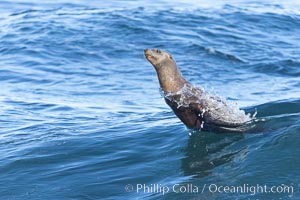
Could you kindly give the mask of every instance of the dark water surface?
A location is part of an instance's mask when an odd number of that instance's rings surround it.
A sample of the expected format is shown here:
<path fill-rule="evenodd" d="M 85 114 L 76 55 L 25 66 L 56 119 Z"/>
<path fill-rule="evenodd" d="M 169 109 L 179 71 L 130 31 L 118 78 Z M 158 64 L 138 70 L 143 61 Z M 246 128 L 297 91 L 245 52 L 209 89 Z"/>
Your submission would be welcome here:
<path fill-rule="evenodd" d="M 229 1 L 225 3 L 210 3 L 203 1 L 147 1 L 143 2 L 118 0 L 107 3 L 92 1 L 30 1 L 0 1 L 0 181 L 0 199 L 9 199 L 155 199 L 300 199 L 300 158 L 300 3 L 296 1 L 275 2 L 269 1 Z M 154 69 L 143 57 L 143 48 L 161 48 L 172 53 L 187 80 L 223 97 L 236 102 L 248 112 L 258 112 L 257 118 L 263 120 L 255 134 L 217 134 L 201 132 L 191 134 L 175 116 L 160 96 L 158 82 Z M 223 186 L 291 186 L 294 192 L 212 192 L 212 184 Z M 171 190 L 163 195 L 160 191 L 137 190 L 137 184 L 145 184 L 150 187 L 155 184 Z M 200 191 L 171 191 L 175 184 L 198 187 Z"/>

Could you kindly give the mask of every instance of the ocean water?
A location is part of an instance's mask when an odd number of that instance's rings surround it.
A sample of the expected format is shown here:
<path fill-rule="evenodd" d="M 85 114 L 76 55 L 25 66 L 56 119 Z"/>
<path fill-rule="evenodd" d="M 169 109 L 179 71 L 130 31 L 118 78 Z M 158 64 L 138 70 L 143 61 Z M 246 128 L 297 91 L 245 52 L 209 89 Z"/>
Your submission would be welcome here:
<path fill-rule="evenodd" d="M 267 199 L 300 199 L 300 149 L 300 3 L 296 1 L 227 1 L 212 3 L 205 1 L 163 1 L 130 1 L 117 0 L 107 2 L 93 1 L 23 1 L 0 1 L 0 184 L 0 200 L 67 199 L 93 200 L 98 199 Z M 236 103 L 248 113 L 257 112 L 259 130 L 248 134 L 191 132 L 174 115 L 161 96 L 155 70 L 143 56 L 144 48 L 161 48 L 172 54 L 185 78 L 195 85 L 203 87 L 211 92 Z M 233 190 L 240 186 L 240 191 Z M 264 185 L 268 190 L 262 191 Z"/>

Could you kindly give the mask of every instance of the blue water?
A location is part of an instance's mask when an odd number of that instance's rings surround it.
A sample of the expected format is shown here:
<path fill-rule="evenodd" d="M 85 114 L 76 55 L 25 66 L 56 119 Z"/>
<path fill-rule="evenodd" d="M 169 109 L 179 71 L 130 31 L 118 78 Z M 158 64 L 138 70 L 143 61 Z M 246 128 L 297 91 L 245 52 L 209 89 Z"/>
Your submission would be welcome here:
<path fill-rule="evenodd" d="M 229 1 L 221 3 L 210 3 L 206 1 L 124 1 L 120 0 L 107 2 L 91 1 L 0 1 L 0 184 L 0 197 L 5 200 L 66 199 L 242 199 L 300 199 L 300 88 L 300 4 L 296 1 Z M 174 115 L 161 96 L 155 70 L 143 56 L 144 48 L 161 48 L 172 54 L 185 78 L 191 82 L 236 103 L 251 114 L 257 111 L 257 119 L 261 120 L 254 134 L 218 134 L 202 132 L 191 133 Z M 280 186 L 285 185 L 293 187 L 293 193 L 223 193 L 209 191 L 208 187 L 202 192 L 203 185 L 217 184 L 225 186 L 256 185 Z M 199 192 L 170 192 L 137 191 L 137 184 L 157 184 L 171 188 L 175 184 L 199 186 Z"/>

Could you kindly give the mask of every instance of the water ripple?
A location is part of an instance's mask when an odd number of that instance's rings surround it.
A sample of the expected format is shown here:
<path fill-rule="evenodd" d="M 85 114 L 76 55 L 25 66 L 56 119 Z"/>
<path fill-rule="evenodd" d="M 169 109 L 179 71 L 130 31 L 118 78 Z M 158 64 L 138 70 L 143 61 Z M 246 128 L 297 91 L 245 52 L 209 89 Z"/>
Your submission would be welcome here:
<path fill-rule="evenodd" d="M 299 178 L 299 125 L 300 119 L 299 86 L 300 23 L 299 4 L 294 1 L 271 3 L 265 0 L 259 3 L 253 1 L 199 2 L 178 0 L 170 2 L 162 0 L 147 2 L 117 0 L 102 2 L 76 0 L 73 4 L 65 0 L 55 1 L 1 1 L 0 32 L 0 113 L 0 177 L 4 184 L 0 186 L 1 199 L 134 199 L 138 198 L 153 199 L 162 198 L 161 194 L 125 192 L 124 188 L 127 184 L 154 183 L 171 186 L 176 183 L 237 185 L 247 182 L 252 185 L 269 183 L 277 185 L 294 183 L 296 192 L 296 182 Z M 144 59 L 143 52 L 144 48 L 161 48 L 171 53 L 185 78 L 194 84 L 206 88 L 207 91 L 235 101 L 248 112 L 258 112 L 255 134 L 236 135 L 228 134 L 221 135 L 203 132 L 190 133 L 167 106 L 159 93 L 159 84 L 153 67 Z M 202 194 L 170 193 L 163 195 L 165 199 L 201 198 L 206 199 L 235 199 L 234 195 L 214 194 L 208 193 Z M 274 199 L 288 199 L 288 194 L 275 194 Z M 264 199 L 273 198 L 267 194 L 257 194 L 256 198 Z M 253 197 L 244 193 L 241 198 Z"/>

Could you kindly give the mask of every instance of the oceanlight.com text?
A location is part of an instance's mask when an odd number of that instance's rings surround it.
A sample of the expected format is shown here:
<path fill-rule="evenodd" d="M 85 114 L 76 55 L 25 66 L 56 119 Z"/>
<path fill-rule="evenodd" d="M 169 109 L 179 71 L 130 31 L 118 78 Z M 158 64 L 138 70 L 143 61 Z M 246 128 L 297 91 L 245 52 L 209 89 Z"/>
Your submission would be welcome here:
<path fill-rule="evenodd" d="M 294 188 L 292 185 L 288 185 L 284 184 L 278 185 L 255 184 L 255 185 L 248 184 L 236 185 L 238 186 L 230 185 L 221 185 L 212 183 L 210 184 L 197 185 L 192 183 L 168 185 L 164 184 L 148 184 L 142 183 L 144 184 L 134 184 L 136 185 L 128 184 L 125 187 L 125 191 L 129 192 L 144 193 L 159 193 L 163 195 L 167 193 L 206 193 L 204 192 L 213 193 L 217 193 L 246 194 L 255 195 L 260 193 L 271 194 L 279 193 L 292 194 L 294 193 Z"/>

